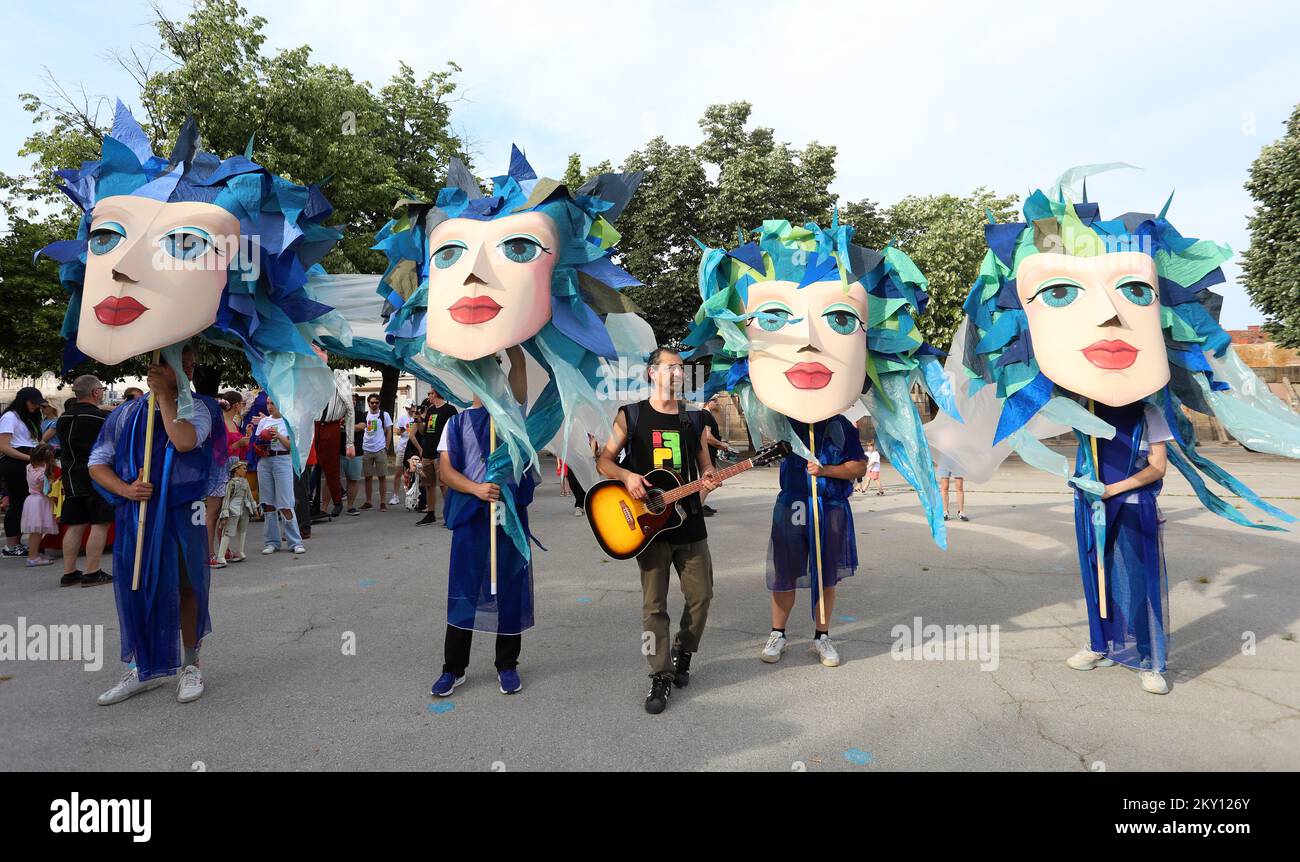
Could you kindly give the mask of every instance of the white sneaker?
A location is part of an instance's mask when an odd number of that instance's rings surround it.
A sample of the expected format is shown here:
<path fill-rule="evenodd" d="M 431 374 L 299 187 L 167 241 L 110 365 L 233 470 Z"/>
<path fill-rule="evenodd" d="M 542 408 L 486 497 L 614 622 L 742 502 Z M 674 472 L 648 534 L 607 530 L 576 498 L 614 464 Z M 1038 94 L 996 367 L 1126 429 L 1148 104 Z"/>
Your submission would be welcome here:
<path fill-rule="evenodd" d="M 788 642 L 785 635 L 776 631 L 772 631 L 765 645 L 760 654 L 761 660 L 768 663 L 774 663 L 780 660 L 782 654 L 786 649 Z"/>
<path fill-rule="evenodd" d="M 828 667 L 837 667 L 840 663 L 840 658 L 831 641 L 828 635 L 825 637 L 815 637 L 812 643 L 812 651 L 817 654 L 822 665 Z"/>
<path fill-rule="evenodd" d="M 306 554 L 306 547 L 300 544 L 293 547 L 293 554 Z"/>
<path fill-rule="evenodd" d="M 119 703 L 135 695 L 159 686 L 166 681 L 166 677 L 156 677 L 144 682 L 140 681 L 137 667 L 131 667 L 113 687 L 98 696 L 97 704 L 103 706 Z"/>
<path fill-rule="evenodd" d="M 267 555 L 275 553 L 278 549 L 274 546 L 268 545 L 263 548 L 262 555 Z"/>
<path fill-rule="evenodd" d="M 580 508 L 575 508 L 573 513 L 575 517 L 582 517 L 584 514 L 584 510 Z"/>
<path fill-rule="evenodd" d="M 1169 691 L 1169 687 L 1162 674 L 1152 671 L 1140 671 L 1138 675 L 1141 687 L 1145 691 L 1155 694 L 1167 694 Z"/>
<path fill-rule="evenodd" d="M 201 670 L 196 665 L 188 665 L 181 670 L 177 688 L 176 697 L 178 702 L 187 703 L 198 699 L 204 693 L 204 683 Z"/>
<path fill-rule="evenodd" d="M 1066 664 L 1073 669 L 1084 671 L 1099 667 L 1110 667 L 1116 663 L 1102 654 L 1085 649 L 1078 652 L 1066 660 Z"/>
<path fill-rule="evenodd" d="M 390 499 L 388 505 L 393 506 L 398 506 L 401 502 L 397 495 L 393 495 Z"/>

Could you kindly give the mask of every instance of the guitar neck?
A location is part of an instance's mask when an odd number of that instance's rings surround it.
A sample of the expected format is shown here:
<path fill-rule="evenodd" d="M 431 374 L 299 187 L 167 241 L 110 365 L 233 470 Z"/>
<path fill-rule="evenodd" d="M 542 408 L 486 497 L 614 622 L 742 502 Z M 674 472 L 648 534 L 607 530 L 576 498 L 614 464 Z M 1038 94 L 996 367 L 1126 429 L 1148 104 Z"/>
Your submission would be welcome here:
<path fill-rule="evenodd" d="M 698 479 L 690 483 L 681 486 L 671 491 L 664 493 L 662 498 L 665 504 L 671 504 L 679 500 L 699 491 L 703 488 L 703 479 Z M 749 458 L 722 470 L 716 471 L 712 474 L 715 479 L 722 481 L 751 469 L 754 465 L 753 459 Z"/>

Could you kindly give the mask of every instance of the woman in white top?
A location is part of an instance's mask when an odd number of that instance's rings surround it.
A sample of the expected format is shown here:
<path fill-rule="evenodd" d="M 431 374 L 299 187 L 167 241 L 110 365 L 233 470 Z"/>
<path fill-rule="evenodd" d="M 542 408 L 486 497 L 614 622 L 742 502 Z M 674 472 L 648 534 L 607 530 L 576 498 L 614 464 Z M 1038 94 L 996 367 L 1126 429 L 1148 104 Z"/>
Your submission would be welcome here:
<path fill-rule="evenodd" d="M 28 494 L 26 470 L 31 450 L 37 445 L 41 416 L 40 407 L 45 401 L 40 391 L 33 387 L 23 387 L 0 417 L 0 476 L 3 480 L 9 503 L 4 519 L 6 540 L 2 555 L 8 557 L 24 557 L 29 551 L 21 542 L 21 519 L 23 504 Z"/>

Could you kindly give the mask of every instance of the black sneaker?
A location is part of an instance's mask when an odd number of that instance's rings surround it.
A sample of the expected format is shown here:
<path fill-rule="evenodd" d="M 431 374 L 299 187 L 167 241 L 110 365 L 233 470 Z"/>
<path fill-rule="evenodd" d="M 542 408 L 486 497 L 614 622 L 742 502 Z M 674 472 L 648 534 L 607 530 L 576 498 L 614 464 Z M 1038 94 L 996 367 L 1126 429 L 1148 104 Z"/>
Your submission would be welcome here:
<path fill-rule="evenodd" d="M 674 649 L 672 653 L 672 658 L 674 666 L 673 684 L 679 688 L 685 688 L 689 683 L 689 671 L 691 662 L 692 654 L 687 652 L 679 652 Z"/>
<path fill-rule="evenodd" d="M 27 556 L 29 549 L 20 543 L 12 546 L 7 546 L 0 550 L 0 555 L 7 557 L 18 557 Z"/>
<path fill-rule="evenodd" d="M 416 525 L 429 525 L 437 522 L 436 513 L 430 512 L 425 514 L 424 518 L 417 522 Z"/>
<path fill-rule="evenodd" d="M 332 518 L 336 518 L 340 516 L 343 512 L 343 508 L 342 503 L 338 503 L 333 506 L 329 512 L 329 516 Z"/>
<path fill-rule="evenodd" d="M 666 708 L 672 689 L 672 673 L 666 673 L 659 675 L 651 674 L 651 686 L 645 701 L 645 709 L 647 713 L 656 715 L 662 713 Z"/>
<path fill-rule="evenodd" d="M 350 516 L 359 516 L 360 512 L 357 508 L 353 507 L 346 510 L 346 514 Z"/>
<path fill-rule="evenodd" d="M 703 515 L 706 517 L 711 517 L 716 514 L 716 510 L 712 507 L 708 505 L 703 505 L 702 508 Z"/>
<path fill-rule="evenodd" d="M 59 587 L 67 587 L 76 586 L 82 583 L 83 575 L 79 570 L 71 573 L 65 574 L 60 578 Z"/>
<path fill-rule="evenodd" d="M 112 583 L 113 579 L 111 575 L 104 572 L 101 570 L 83 575 L 81 579 L 80 586 L 84 588 L 89 587 Z"/>

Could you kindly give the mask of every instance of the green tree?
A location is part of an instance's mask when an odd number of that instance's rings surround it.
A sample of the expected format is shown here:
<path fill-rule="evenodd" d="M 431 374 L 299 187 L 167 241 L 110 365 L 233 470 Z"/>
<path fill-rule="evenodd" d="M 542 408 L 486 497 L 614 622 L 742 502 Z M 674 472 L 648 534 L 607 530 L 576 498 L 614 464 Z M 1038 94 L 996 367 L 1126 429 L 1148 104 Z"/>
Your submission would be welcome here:
<path fill-rule="evenodd" d="M 1251 236 L 1250 244 L 1243 257 L 1243 284 L 1254 305 L 1266 316 L 1266 328 L 1273 339 L 1283 346 L 1294 348 L 1300 347 L 1300 211 L 1296 208 L 1300 197 L 1300 105 L 1297 105 L 1287 122 L 1285 135 L 1265 146 L 1251 167 L 1249 180 L 1245 185 L 1257 204 L 1248 224 Z"/>
<path fill-rule="evenodd" d="M 696 147 L 671 144 L 660 135 L 629 155 L 620 168 L 625 171 L 645 171 L 644 181 L 616 225 L 622 237 L 617 261 L 645 284 L 629 291 L 663 342 L 684 338 L 699 302 L 696 273 L 700 255 L 695 239 L 712 245 L 735 244 L 739 230 L 750 230 L 767 218 L 782 217 L 797 223 L 825 217 L 835 197 L 828 190 L 834 175 L 835 148 L 811 142 L 801 149 L 778 141 L 772 128 L 748 126 L 752 107 L 747 101 L 710 106 L 699 122 L 704 138 Z M 567 184 L 588 178 L 599 170 L 584 170 L 579 155 L 571 156 L 565 178 Z"/>
<path fill-rule="evenodd" d="M 1017 196 L 1001 197 L 982 187 L 963 197 L 948 194 L 906 197 L 886 209 L 882 225 L 871 223 L 872 238 L 868 245 L 879 249 L 888 241 L 910 256 L 928 280 L 930 299 L 926 312 L 917 321 L 928 343 L 942 350 L 949 347 L 963 316 L 962 308 L 985 253 L 984 226 L 990 211 L 999 223 L 1018 219 Z M 861 203 L 845 208 L 854 213 L 867 210 Z"/>
<path fill-rule="evenodd" d="M 388 220 L 393 203 L 402 196 L 431 197 L 443 182 L 447 162 L 453 154 L 468 162 L 463 142 L 450 129 L 450 111 L 457 91 L 455 63 L 420 77 L 406 64 L 379 90 L 339 66 L 312 63 L 307 45 L 271 53 L 265 49 L 264 18 L 249 15 L 235 0 L 202 0 L 182 19 L 172 19 L 155 6 L 156 47 L 116 53 L 117 60 L 138 82 L 139 119 L 153 139 L 155 152 L 168 153 L 187 114 L 197 119 L 205 148 L 225 157 L 243 151 L 251 140 L 254 158 L 267 169 L 302 183 L 322 182 L 335 210 L 334 222 L 346 226 L 345 237 L 323 263 L 334 272 L 380 272 L 385 263 L 382 254 L 370 250 L 375 232 Z M 70 211 L 51 180 L 52 171 L 98 157 L 112 109 L 106 102 L 86 97 L 84 88 L 67 89 L 52 80 L 50 99 L 26 93 L 19 98 L 40 128 L 28 137 L 20 153 L 34 159 L 30 176 L 0 178 L 0 193 L 7 201 L 6 211 L 37 222 L 39 211 L 58 207 L 51 219 L 66 220 Z M 199 361 L 221 366 L 221 377 L 229 384 L 246 380 L 249 374 L 241 353 L 204 348 Z M 0 369 L 31 366 L 30 344 L 0 343 Z M 21 251 L 29 257 L 36 247 L 16 247 L 0 261 L 0 273 L 22 272 Z M 42 261 L 34 271 L 50 280 L 53 296 L 63 302 L 55 264 Z M 397 371 L 383 368 L 385 391 L 395 393 Z M 63 239 L 62 222 L 46 226 L 44 235 Z M 57 341 L 57 325 L 46 337 Z"/>

